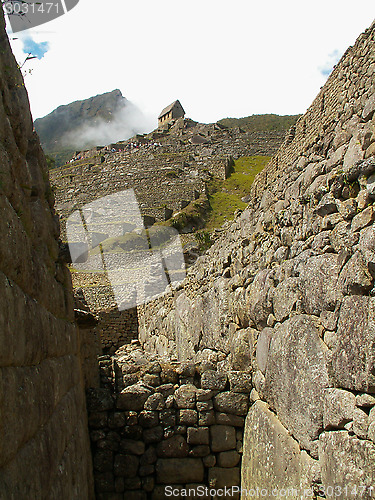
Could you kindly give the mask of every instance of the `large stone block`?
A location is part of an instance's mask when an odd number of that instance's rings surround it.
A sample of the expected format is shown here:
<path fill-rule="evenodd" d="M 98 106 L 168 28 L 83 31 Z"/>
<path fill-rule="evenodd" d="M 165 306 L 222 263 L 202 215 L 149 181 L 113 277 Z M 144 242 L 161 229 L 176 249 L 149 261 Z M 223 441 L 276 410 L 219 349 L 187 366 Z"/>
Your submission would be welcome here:
<path fill-rule="evenodd" d="M 328 488 L 333 489 L 337 494 L 336 498 L 343 499 L 356 499 L 360 498 L 367 499 L 373 498 L 374 493 L 375 475 L 375 447 L 374 443 L 351 436 L 345 431 L 323 432 L 319 439 L 319 454 L 321 466 L 322 482 L 322 486 L 328 493 Z"/>
<path fill-rule="evenodd" d="M 246 415 L 248 407 L 249 398 L 247 394 L 236 393 L 231 391 L 226 391 L 218 394 L 214 398 L 214 407 L 216 411 L 237 415 Z"/>
<path fill-rule="evenodd" d="M 301 294 L 298 288 L 298 284 L 299 280 L 295 277 L 290 277 L 280 283 L 276 288 L 273 295 L 273 307 L 274 315 L 277 321 L 282 321 L 288 317 Z"/>
<path fill-rule="evenodd" d="M 223 495 L 224 492 L 219 491 L 215 500 L 221 496 L 224 498 L 239 498 L 238 492 L 234 492 L 234 494 L 232 497 L 231 487 L 240 485 L 240 468 L 233 468 L 213 467 L 209 469 L 208 476 L 208 481 L 210 486 L 217 490 L 227 487 L 229 490 L 228 496 Z"/>
<path fill-rule="evenodd" d="M 304 307 L 306 313 L 311 314 L 318 315 L 324 310 L 333 310 L 340 295 L 337 291 L 337 283 L 339 270 L 337 260 L 337 255 L 331 254 L 324 254 L 312 257 L 301 267 L 300 276 L 300 291 Z"/>
<path fill-rule="evenodd" d="M 268 408 L 267 404 L 258 400 L 250 409 L 246 421 L 243 441 L 244 445 L 241 470 L 241 487 L 248 490 L 259 488 L 268 490 L 269 492 L 276 491 L 274 498 L 278 500 L 285 498 L 279 490 L 291 488 L 311 488 L 312 483 L 316 476 L 318 467 L 316 462 L 308 456 L 306 452 L 301 452 L 298 443 L 290 435 L 288 431 Z"/>
<path fill-rule="evenodd" d="M 245 373 L 238 371 L 229 371 L 228 376 L 229 384 L 231 392 L 249 394 L 252 388 L 252 377 L 250 373 Z"/>
<path fill-rule="evenodd" d="M 157 482 L 163 484 L 175 484 L 198 483 L 202 482 L 204 478 L 204 468 L 202 460 L 199 458 L 169 458 L 163 459 L 161 458 L 157 460 L 156 465 Z"/>
<path fill-rule="evenodd" d="M 193 427 L 189 427 L 187 430 L 187 442 L 191 445 L 208 445 L 209 443 L 209 428 L 207 427 L 199 427 L 197 428 Z"/>
<path fill-rule="evenodd" d="M 324 407 L 323 424 L 325 429 L 343 429 L 345 425 L 353 419 L 353 415 L 356 404 L 356 398 L 353 393 L 339 389 L 333 388 L 325 389 L 324 402 Z"/>
<path fill-rule="evenodd" d="M 120 392 L 117 396 L 117 408 L 124 410 L 131 410 L 138 411 L 143 409 L 144 404 L 148 398 L 152 391 L 148 388 L 143 386 L 140 384 L 134 384 L 134 385 L 127 387 Z"/>
<path fill-rule="evenodd" d="M 221 391 L 225 388 L 227 381 L 227 377 L 226 373 L 220 372 L 213 370 L 207 370 L 202 374 L 201 381 L 201 388 L 204 389 L 214 390 Z"/>
<path fill-rule="evenodd" d="M 256 352 L 256 359 L 258 366 L 259 370 L 264 374 L 266 370 L 268 356 L 269 352 L 269 348 L 273 333 L 273 328 L 266 327 L 260 332 L 257 343 Z"/>
<path fill-rule="evenodd" d="M 175 435 L 157 444 L 156 450 L 159 457 L 169 458 L 182 458 L 187 456 L 189 449 L 186 441 L 184 437 L 180 435 Z"/>
<path fill-rule="evenodd" d="M 264 393 L 269 403 L 276 411 L 280 419 L 289 430 L 301 443 L 303 447 L 310 449 L 311 441 L 317 438 L 323 423 L 323 391 L 328 385 L 328 376 L 325 358 L 327 348 L 320 338 L 319 330 L 314 319 L 306 315 L 298 315 L 287 321 L 274 331 L 269 353 L 265 381 Z"/>
<path fill-rule="evenodd" d="M 210 427 L 211 441 L 211 447 L 212 451 L 217 452 L 231 450 L 236 448 L 236 435 L 235 428 L 231 426 L 223 425 L 214 425 Z"/>
<path fill-rule="evenodd" d="M 174 396 L 175 401 L 177 408 L 186 409 L 194 409 L 196 402 L 196 387 L 190 384 L 186 384 L 181 386 L 175 391 Z"/>
<path fill-rule="evenodd" d="M 332 370 L 337 386 L 348 389 L 373 393 L 375 393 L 375 354 L 373 347 L 375 336 L 375 298 L 359 296 L 349 296 L 344 298 L 340 311 L 337 334 L 337 342 L 333 348 L 332 359 Z"/>
<path fill-rule="evenodd" d="M 272 311 L 271 291 L 273 291 L 272 282 L 270 278 L 270 270 L 265 269 L 258 272 L 249 288 L 246 290 L 246 304 L 250 317 L 258 327 L 265 327 L 268 316 Z"/>
<path fill-rule="evenodd" d="M 244 329 L 238 330 L 232 340 L 229 358 L 233 369 L 236 370 L 247 371 L 251 371 L 252 353 L 253 352 L 254 340 L 256 337 L 258 332 L 252 328 L 248 328 Z"/>

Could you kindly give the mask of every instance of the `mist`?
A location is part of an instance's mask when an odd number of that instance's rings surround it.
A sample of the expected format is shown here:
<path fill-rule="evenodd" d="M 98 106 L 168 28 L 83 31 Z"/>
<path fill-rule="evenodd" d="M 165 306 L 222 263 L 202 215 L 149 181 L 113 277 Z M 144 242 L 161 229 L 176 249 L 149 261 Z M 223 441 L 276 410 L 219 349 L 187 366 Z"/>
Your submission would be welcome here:
<path fill-rule="evenodd" d="M 148 133 L 156 128 L 155 120 L 141 112 L 134 104 L 127 100 L 123 107 L 115 111 L 109 122 L 99 117 L 95 118 L 94 123 L 86 124 L 64 134 L 60 142 L 65 146 L 73 147 L 77 149 L 90 147 L 98 145 L 105 145 L 128 139 L 137 134 Z"/>

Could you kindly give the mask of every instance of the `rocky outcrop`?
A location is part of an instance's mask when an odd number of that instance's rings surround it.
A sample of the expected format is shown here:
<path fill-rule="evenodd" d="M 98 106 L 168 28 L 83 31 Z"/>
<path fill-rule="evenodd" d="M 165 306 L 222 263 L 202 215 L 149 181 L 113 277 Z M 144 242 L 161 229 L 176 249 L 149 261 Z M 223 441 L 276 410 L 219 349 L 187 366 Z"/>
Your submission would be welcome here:
<path fill-rule="evenodd" d="M 72 287 L 68 270 L 59 258 L 59 223 L 53 208 L 54 200 L 48 180 L 47 165 L 32 123 L 27 95 L 19 69 L 11 52 L 5 29 L 4 17 L 1 13 L 0 18 L 0 155 L 1 159 L 0 178 L 0 434 L 0 498 L 9 500 L 36 499 L 73 499 L 80 500 L 93 498 L 92 467 L 90 453 L 83 379 L 81 369 L 80 339 L 74 320 Z"/>
<path fill-rule="evenodd" d="M 249 489 L 258 486 L 275 493 L 271 498 L 284 498 L 282 488 L 308 489 L 311 498 L 322 497 L 335 487 L 338 498 L 358 498 L 358 487 L 368 499 L 374 473 L 373 455 L 375 451 L 373 426 L 374 398 L 374 329 L 375 227 L 374 223 L 375 137 L 375 24 L 373 24 L 344 55 L 315 100 L 270 163 L 255 179 L 248 208 L 240 214 L 208 252 L 188 270 L 188 276 L 177 291 L 139 309 L 140 340 L 146 350 L 174 358 L 200 361 L 210 352 L 220 357 L 218 370 L 244 370 L 251 375 L 254 388 L 251 406 L 246 420 L 242 472 L 242 488 Z"/>

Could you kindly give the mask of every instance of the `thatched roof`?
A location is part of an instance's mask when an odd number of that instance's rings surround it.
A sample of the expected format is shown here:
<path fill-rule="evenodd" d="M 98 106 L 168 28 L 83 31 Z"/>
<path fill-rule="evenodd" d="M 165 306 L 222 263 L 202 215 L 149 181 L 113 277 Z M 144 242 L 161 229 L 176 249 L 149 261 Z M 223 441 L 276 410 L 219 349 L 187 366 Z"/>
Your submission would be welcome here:
<path fill-rule="evenodd" d="M 171 104 L 162 110 L 162 111 L 158 117 L 159 120 L 162 116 L 163 116 L 168 113 L 173 109 L 175 105 L 179 104 L 181 107 L 184 113 L 185 113 L 179 100 L 176 100 Z"/>

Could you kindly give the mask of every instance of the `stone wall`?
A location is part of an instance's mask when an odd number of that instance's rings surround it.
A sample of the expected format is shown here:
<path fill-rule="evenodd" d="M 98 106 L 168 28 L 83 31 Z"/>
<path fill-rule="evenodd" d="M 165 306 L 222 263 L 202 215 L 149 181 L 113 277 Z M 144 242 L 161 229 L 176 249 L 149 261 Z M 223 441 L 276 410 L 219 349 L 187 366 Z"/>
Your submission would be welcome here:
<path fill-rule="evenodd" d="M 91 345 L 95 344 L 94 339 L 96 339 L 97 344 L 95 349 L 96 355 L 100 354 L 113 354 L 117 349 L 133 340 L 138 338 L 138 316 L 135 308 L 119 310 L 113 292 L 111 285 L 105 273 L 73 272 L 72 273 L 72 280 L 75 290 L 81 294 L 87 309 L 96 317 L 97 323 L 94 327 L 88 327 L 89 332 L 84 333 L 90 345 L 90 335 L 91 337 Z M 89 344 L 87 345 L 87 350 L 92 350 Z"/>
<path fill-rule="evenodd" d="M 291 131 L 277 155 L 255 180 L 249 205 L 215 243 L 188 271 L 187 278 L 176 291 L 139 310 L 140 341 L 146 350 L 164 356 L 176 356 L 181 360 L 197 360 L 203 351 L 209 349 L 222 355 L 218 370 L 251 370 L 254 389 L 251 406 L 246 420 L 242 469 L 242 488 L 258 488 L 276 492 L 271 498 L 286 498 L 281 488 L 294 487 L 302 498 L 328 498 L 333 486 L 339 498 L 358 498 L 358 487 L 363 491 L 363 498 L 370 498 L 375 473 L 374 396 L 374 332 L 375 224 L 375 27 L 374 23 L 345 54 L 312 105 Z"/>
<path fill-rule="evenodd" d="M 181 210 L 181 202 L 189 202 L 194 200 L 205 191 L 209 173 L 215 177 L 225 179 L 228 175 L 233 159 L 243 156 L 275 154 L 284 137 L 284 132 L 270 132 L 248 133 L 223 129 L 217 125 L 207 125 L 197 124 L 193 127 L 181 130 L 177 125 L 155 142 L 153 133 L 139 141 L 132 139 L 109 148 L 95 149 L 78 154 L 73 162 L 49 172 L 56 199 L 56 208 L 62 219 L 62 225 L 69 214 L 79 207 L 103 196 L 127 189 L 134 189 L 142 215 L 152 216 L 159 220 L 165 220 L 165 207 L 175 212 Z M 194 145 L 190 141 L 198 135 L 204 143 Z"/>
<path fill-rule="evenodd" d="M 0 186 L 0 405 L 0 498 L 9 500 L 34 499 L 93 499 L 92 467 L 81 361 L 79 332 L 74 323 L 72 286 L 69 272 L 59 258 L 59 222 L 53 208 L 54 201 L 48 178 L 48 168 L 37 136 L 34 132 L 26 90 L 6 36 L 4 18 L 1 12 L 0 19 L 0 125 L 0 155 L 1 159 Z"/>
<path fill-rule="evenodd" d="M 117 307 L 111 310 L 101 311 L 98 314 L 98 324 L 94 331 L 100 338 L 103 354 L 112 354 L 119 348 L 125 344 L 130 344 L 132 340 L 138 339 L 138 318 L 136 308 L 120 311 Z"/>
<path fill-rule="evenodd" d="M 233 488 L 233 495 L 229 498 L 239 498 L 243 427 L 249 404 L 249 394 L 251 390 L 251 374 L 232 370 L 227 373 L 217 371 L 217 362 L 219 358 L 211 353 L 198 364 L 166 361 L 145 353 L 138 347 L 128 347 L 117 353 L 114 358 L 100 357 L 102 388 L 89 390 L 88 397 L 90 432 L 92 443 L 97 500 L 145 499 L 163 500 L 169 496 L 166 487 L 173 488 L 175 497 L 219 498 L 224 487 Z M 209 490 L 217 490 L 219 497 L 212 496 Z M 190 494 L 184 495 L 184 490 L 190 490 Z"/>

